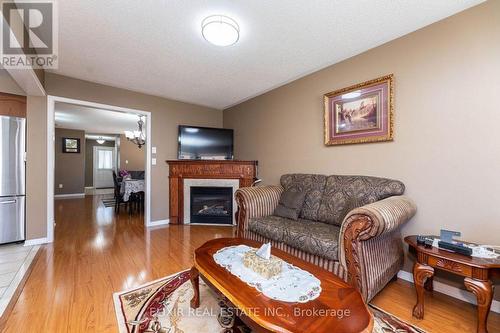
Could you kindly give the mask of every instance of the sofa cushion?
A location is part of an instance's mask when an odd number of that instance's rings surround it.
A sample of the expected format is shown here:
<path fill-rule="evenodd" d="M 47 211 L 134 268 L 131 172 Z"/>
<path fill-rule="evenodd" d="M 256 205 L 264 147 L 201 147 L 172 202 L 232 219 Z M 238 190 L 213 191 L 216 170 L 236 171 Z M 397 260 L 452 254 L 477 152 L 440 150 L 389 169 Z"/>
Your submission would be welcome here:
<path fill-rule="evenodd" d="M 311 220 L 318 220 L 318 213 L 322 197 L 326 182 L 326 176 L 322 175 L 308 174 L 286 174 L 281 177 L 281 184 L 285 190 L 292 190 L 306 193 L 304 204 L 299 216 L 304 219 Z"/>
<path fill-rule="evenodd" d="M 253 232 L 272 240 L 280 242 L 284 240 L 284 232 L 287 226 L 287 222 L 292 220 L 277 216 L 264 216 L 266 217 L 254 218 L 249 219 L 248 224 L 248 229 Z"/>
<path fill-rule="evenodd" d="M 335 176 L 327 176 L 326 184 L 318 214 L 318 220 L 327 223 L 339 226 L 342 224 L 344 218 L 351 210 L 386 198 L 391 196 L 402 195 L 405 190 L 404 184 L 400 181 L 382 178 L 363 176 Z"/>
<path fill-rule="evenodd" d="M 297 220 L 298 218 L 304 203 L 306 192 L 299 192 L 292 190 L 287 190 L 282 193 L 277 207 L 275 209 L 273 215 L 288 218 L 293 220 Z"/>
<path fill-rule="evenodd" d="M 315 221 L 305 220 L 294 221 L 284 232 L 284 243 L 290 246 L 314 255 L 331 260 L 338 261 L 338 241 L 340 230 L 341 229 L 337 226 Z"/>
<path fill-rule="evenodd" d="M 325 223 L 301 219 L 295 221 L 290 219 L 274 216 L 267 216 L 259 218 L 253 218 L 248 221 L 248 226 L 249 230 L 271 240 L 284 243 L 289 246 L 326 259 L 334 260 L 338 260 L 338 240 L 340 229 L 339 227 Z"/>

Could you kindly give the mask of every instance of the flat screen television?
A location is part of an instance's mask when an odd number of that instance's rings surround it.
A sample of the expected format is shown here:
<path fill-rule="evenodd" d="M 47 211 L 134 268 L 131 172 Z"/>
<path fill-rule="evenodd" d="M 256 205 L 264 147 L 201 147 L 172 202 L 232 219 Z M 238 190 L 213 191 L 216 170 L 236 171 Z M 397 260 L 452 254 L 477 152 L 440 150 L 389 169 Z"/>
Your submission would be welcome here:
<path fill-rule="evenodd" d="M 222 160 L 233 160 L 233 129 L 210 128 L 181 125 L 179 126 L 178 143 L 178 159 L 190 159 L 195 160 L 199 159 Z"/>

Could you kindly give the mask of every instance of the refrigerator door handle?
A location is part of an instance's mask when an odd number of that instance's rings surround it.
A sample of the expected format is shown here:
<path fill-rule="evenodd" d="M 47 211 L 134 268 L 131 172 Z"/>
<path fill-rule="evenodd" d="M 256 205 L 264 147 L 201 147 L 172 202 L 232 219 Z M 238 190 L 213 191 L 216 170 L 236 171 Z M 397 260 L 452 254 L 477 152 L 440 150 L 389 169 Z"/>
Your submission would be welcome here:
<path fill-rule="evenodd" d="M 0 201 L 0 204 L 12 204 L 17 203 L 17 200 L 13 199 L 15 200 L 4 201 Z"/>

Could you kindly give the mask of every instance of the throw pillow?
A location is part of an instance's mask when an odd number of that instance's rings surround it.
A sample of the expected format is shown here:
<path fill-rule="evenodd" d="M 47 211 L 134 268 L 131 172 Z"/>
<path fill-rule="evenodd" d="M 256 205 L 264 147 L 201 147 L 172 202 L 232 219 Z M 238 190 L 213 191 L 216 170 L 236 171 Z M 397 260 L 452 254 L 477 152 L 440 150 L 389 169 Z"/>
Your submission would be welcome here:
<path fill-rule="evenodd" d="M 274 212 L 274 215 L 294 220 L 297 220 L 305 200 L 306 192 L 299 192 L 288 190 L 282 193 L 277 207 Z"/>

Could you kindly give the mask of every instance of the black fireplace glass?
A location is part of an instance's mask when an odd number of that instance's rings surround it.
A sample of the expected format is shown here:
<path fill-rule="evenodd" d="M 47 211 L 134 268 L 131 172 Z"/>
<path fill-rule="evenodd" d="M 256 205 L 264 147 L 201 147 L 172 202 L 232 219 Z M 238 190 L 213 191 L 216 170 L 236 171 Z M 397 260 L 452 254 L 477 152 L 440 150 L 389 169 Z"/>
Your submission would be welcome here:
<path fill-rule="evenodd" d="M 233 221 L 233 191 L 232 187 L 219 187 L 197 186 L 192 186 L 190 189 L 190 223 L 225 224 L 231 225 Z"/>

